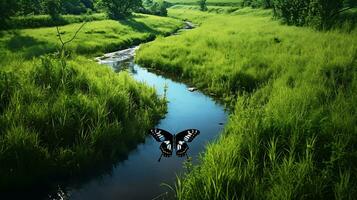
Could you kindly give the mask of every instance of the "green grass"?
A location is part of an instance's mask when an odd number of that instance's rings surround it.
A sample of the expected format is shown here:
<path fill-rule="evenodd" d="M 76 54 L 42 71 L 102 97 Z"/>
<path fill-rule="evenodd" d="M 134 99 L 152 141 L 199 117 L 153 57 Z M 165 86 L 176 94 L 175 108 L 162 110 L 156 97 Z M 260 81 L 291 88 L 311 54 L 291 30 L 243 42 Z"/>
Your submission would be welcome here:
<path fill-rule="evenodd" d="M 85 15 L 61 15 L 61 17 L 59 20 L 55 21 L 48 15 L 36 15 L 24 16 L 12 17 L 8 25 L 7 29 L 14 29 L 29 28 L 48 27 L 59 26 L 73 23 L 77 23 L 85 21 L 94 21 L 107 19 L 107 15 L 104 13 L 95 13 L 97 14 Z"/>
<path fill-rule="evenodd" d="M 54 183 L 60 179 L 74 177 L 104 168 L 124 156 L 139 143 L 144 141 L 146 130 L 154 125 L 164 114 L 166 110 L 166 102 L 163 98 L 156 95 L 155 89 L 135 81 L 126 73 L 115 74 L 110 68 L 98 64 L 93 61 L 93 56 L 131 46 L 154 38 L 159 35 L 166 35 L 178 29 L 183 23 L 179 20 L 147 15 L 136 14 L 124 21 L 101 20 L 87 23 L 77 37 L 66 49 L 67 60 L 57 58 L 57 54 L 48 54 L 57 52 L 60 45 L 54 28 L 21 29 L 0 32 L 0 66 L 0 191 L 4 192 L 19 189 L 26 189 L 46 183 Z M 61 33 L 66 40 L 70 38 L 81 24 L 72 24 L 60 27 Z"/>
<path fill-rule="evenodd" d="M 200 25 L 197 29 L 179 35 L 158 39 L 141 47 L 135 60 L 142 65 L 178 75 L 204 91 L 215 94 L 224 99 L 232 111 L 228 124 L 219 140 L 208 146 L 205 154 L 201 156 L 201 164 L 190 169 L 187 174 L 179 177 L 176 184 L 177 199 L 353 199 L 357 194 L 357 148 L 357 92 L 357 30 L 353 29 L 348 33 L 336 31 L 318 32 L 308 28 L 301 28 L 281 25 L 262 10 L 255 11 L 249 10 L 233 12 L 229 15 L 220 15 L 189 10 L 171 9 L 169 13 L 173 17 L 191 20 Z"/>
<path fill-rule="evenodd" d="M 93 21 L 86 24 L 73 42 L 69 44 L 67 50 L 79 54 L 91 56 L 100 55 L 104 53 L 120 49 L 146 41 L 154 39 L 158 35 L 167 35 L 177 29 L 182 25 L 181 21 L 169 18 L 138 14 L 126 20 L 118 21 L 111 20 Z M 61 45 L 57 37 L 56 27 L 47 28 L 25 29 L 5 31 L 0 32 L 2 36 L 0 39 L 0 52 L 5 59 L 14 55 L 26 58 L 30 58 L 48 53 L 56 52 Z M 71 38 L 81 24 L 72 24 L 60 27 L 60 31 L 63 36 L 64 40 Z"/>
<path fill-rule="evenodd" d="M 228 14 L 236 11 L 240 9 L 241 9 L 241 7 L 227 6 L 207 6 L 207 11 L 205 12 L 211 13 L 224 14 Z M 192 5 L 193 6 L 185 5 L 175 5 L 169 8 L 172 9 L 180 9 L 191 10 L 195 10 L 197 11 L 201 9 L 199 8 L 201 7 Z M 173 17 L 173 15 L 170 16 Z"/>
<path fill-rule="evenodd" d="M 205 2 L 209 5 L 215 5 L 220 6 L 225 5 L 223 6 L 241 5 L 243 1 L 241 0 L 208 0 Z M 188 5 L 197 5 L 199 0 L 167 0 L 167 2 L 175 4 Z"/>
<path fill-rule="evenodd" d="M 26 187 L 35 185 L 41 181 L 49 181 L 51 177 L 60 177 L 83 173 L 98 166 L 100 162 L 115 160 L 120 156 L 124 155 L 139 142 L 143 141 L 147 129 L 152 126 L 165 113 L 165 101 L 156 96 L 155 90 L 135 81 L 126 73 L 115 74 L 111 69 L 97 64 L 83 57 L 79 57 L 64 64 L 58 60 L 47 56 L 31 61 L 14 61 L 8 64 L 7 69 L 0 72 L 1 103 L 0 116 L 0 174 L 0 186 L 2 190 L 17 187 Z"/>

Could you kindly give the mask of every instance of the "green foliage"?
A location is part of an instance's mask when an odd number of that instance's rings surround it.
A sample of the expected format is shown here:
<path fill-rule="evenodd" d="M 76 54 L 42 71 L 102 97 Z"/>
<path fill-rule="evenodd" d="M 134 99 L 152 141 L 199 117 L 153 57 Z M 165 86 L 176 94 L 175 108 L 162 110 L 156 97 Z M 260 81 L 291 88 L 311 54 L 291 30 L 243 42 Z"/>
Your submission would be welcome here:
<path fill-rule="evenodd" d="M 339 19 L 341 14 L 357 5 L 357 1 L 353 0 L 235 0 L 220 0 L 222 1 L 214 0 L 208 0 L 207 3 L 209 5 L 217 5 L 222 6 L 231 4 L 236 6 L 240 6 L 258 8 L 273 8 L 273 12 L 275 17 L 290 25 L 305 26 L 311 26 L 317 29 L 322 30 L 326 30 L 338 26 L 341 21 Z M 193 2 L 190 0 L 168 0 L 172 3 L 193 5 Z M 347 21 L 353 21 L 348 19 Z"/>
<path fill-rule="evenodd" d="M 207 9 L 206 0 L 199 0 L 199 2 L 198 3 L 201 11 L 207 11 Z"/>
<path fill-rule="evenodd" d="M 335 199 L 353 199 L 357 194 L 357 169 L 355 164 L 357 160 L 356 134 L 357 93 L 357 73 L 356 69 L 357 35 L 355 29 L 348 34 L 336 31 L 320 32 L 307 28 L 284 26 L 257 11 L 251 10 L 243 12 L 239 10 L 228 15 L 221 15 L 191 10 L 169 9 L 169 15 L 190 20 L 201 25 L 195 29 L 177 36 L 158 39 L 141 47 L 137 55 L 137 61 L 142 65 L 178 75 L 209 94 L 213 94 L 224 99 L 232 111 L 229 121 L 220 139 L 207 147 L 207 151 L 201 158 L 201 164 L 193 168 L 185 175 L 179 177 L 176 184 L 176 194 L 178 199 Z"/>
<path fill-rule="evenodd" d="M 20 0 L 18 1 L 18 5 L 19 5 L 17 14 L 20 15 L 36 15 L 44 13 L 45 8 L 46 4 L 44 0 Z"/>
<path fill-rule="evenodd" d="M 149 39 L 159 34 L 167 34 L 175 30 L 182 25 L 181 21 L 173 19 L 144 15 L 135 15 L 129 19 L 121 21 L 106 20 L 87 23 L 79 33 L 77 38 L 67 47 L 68 60 L 59 59 L 55 56 L 46 55 L 38 57 L 49 52 L 56 52 L 59 45 L 55 28 L 27 29 L 1 32 L 0 45 L 1 58 L 0 80 L 0 191 L 23 188 L 54 181 L 58 178 L 77 176 L 110 164 L 126 154 L 145 138 L 146 130 L 159 120 L 166 110 L 166 99 L 157 97 L 155 89 L 133 80 L 129 74 L 124 72 L 117 74 L 107 67 L 99 65 L 92 60 L 93 53 L 101 54 L 105 52 L 130 46 Z M 78 23 L 59 28 L 64 40 L 71 38 L 73 34 L 78 28 Z M 73 52 L 87 55 L 88 57 L 77 56 Z M 33 58 L 28 60 L 23 58 Z"/>
<path fill-rule="evenodd" d="M 78 35 L 78 39 L 68 45 L 67 50 L 73 53 L 91 55 L 93 56 L 120 49 L 146 41 L 152 40 L 158 35 L 167 35 L 177 29 L 183 24 L 180 20 L 140 14 L 135 14 L 135 15 L 125 20 L 118 21 L 108 20 L 88 22 L 81 32 Z M 56 52 L 60 46 L 55 28 L 39 28 L 37 29 L 27 29 L 3 32 L 3 37 L 0 38 L 0 52 L 5 56 L 5 53 L 19 55 L 25 58 L 30 58 L 48 53 Z M 81 24 L 71 24 L 59 28 L 62 34 L 63 34 L 64 40 L 68 40 L 76 31 Z M 4 60 L 0 60 L 0 62 L 4 62 Z"/>
<path fill-rule="evenodd" d="M 81 14 L 86 12 L 87 10 L 86 6 L 85 6 L 81 0 L 67 0 L 62 2 L 62 6 L 61 6 L 65 14 Z"/>
<path fill-rule="evenodd" d="M 276 0 L 273 2 L 274 6 L 274 10 L 275 16 L 282 18 L 285 22 L 289 24 L 300 25 L 311 25 L 316 27 L 320 29 L 327 28 L 332 25 L 333 19 L 334 14 L 338 12 L 342 8 L 343 4 L 343 0 L 332 0 L 328 1 L 324 0 L 306 0 L 302 1 L 298 0 Z"/>
<path fill-rule="evenodd" d="M 143 9 L 139 10 L 142 13 L 157 15 L 162 16 L 167 16 L 167 7 L 169 7 L 168 3 L 166 1 L 160 0 L 155 1 L 151 0 L 144 0 L 143 5 Z"/>
<path fill-rule="evenodd" d="M 60 19 L 61 7 L 61 0 L 47 0 L 46 2 L 45 0 L 45 5 L 46 13 L 50 15 L 52 19 L 53 20 L 55 21 Z"/>
<path fill-rule="evenodd" d="M 18 5 L 19 4 L 15 1 L 11 0 L 0 0 L 0 21 L 1 27 L 0 29 L 2 29 L 2 27 L 6 27 L 8 22 L 7 21 L 8 19 L 16 13 L 16 9 Z"/>
<path fill-rule="evenodd" d="M 241 6 L 243 1 L 244 0 L 208 0 L 206 1 L 207 5 L 212 6 Z M 168 2 L 172 4 L 179 5 L 197 5 L 198 0 L 165 0 Z"/>
<path fill-rule="evenodd" d="M 108 14 L 108 16 L 112 19 L 121 19 L 126 17 L 129 15 L 135 10 L 141 7 L 142 5 L 142 1 L 140 0 L 102 0 L 103 4 L 107 10 Z"/>
<path fill-rule="evenodd" d="M 107 17 L 104 13 L 97 13 L 99 14 L 83 15 L 61 15 L 61 16 L 58 20 L 54 21 L 49 15 L 38 15 L 22 16 L 12 17 L 11 20 L 11 25 L 10 23 L 8 27 L 5 28 L 10 29 L 33 28 L 58 26 L 87 21 L 87 22 L 92 21 L 104 20 L 108 18 Z"/>
<path fill-rule="evenodd" d="M 81 14 L 85 13 L 89 11 L 95 10 L 94 5 L 98 3 L 98 0 L 20 0 L 18 4 L 19 4 L 19 6 L 17 12 L 18 15 L 27 15 L 50 14 L 57 15 L 60 14 Z"/>
<path fill-rule="evenodd" d="M 161 117 L 165 110 L 165 100 L 156 97 L 154 88 L 148 88 L 144 84 L 135 82 L 127 73 L 116 74 L 109 69 L 83 58 L 62 62 L 45 55 L 41 60 L 25 61 L 14 61 L 9 64 L 13 70 L 1 74 L 9 78 L 0 79 L 0 88 L 8 88 L 2 92 L 1 99 L 2 110 L 0 114 L 1 133 L 0 138 L 0 160 L 2 164 L 0 168 L 0 183 L 1 189 L 11 188 L 15 186 L 24 187 L 46 179 L 50 175 L 62 176 L 90 169 L 99 161 L 115 160 L 120 155 L 125 155 L 132 145 L 142 140 L 145 136 L 145 130 Z M 17 65 L 26 65 L 24 69 L 20 71 L 16 70 Z M 131 134 L 130 128 L 135 125 L 135 133 Z M 30 178 L 24 174 L 31 174 Z"/>

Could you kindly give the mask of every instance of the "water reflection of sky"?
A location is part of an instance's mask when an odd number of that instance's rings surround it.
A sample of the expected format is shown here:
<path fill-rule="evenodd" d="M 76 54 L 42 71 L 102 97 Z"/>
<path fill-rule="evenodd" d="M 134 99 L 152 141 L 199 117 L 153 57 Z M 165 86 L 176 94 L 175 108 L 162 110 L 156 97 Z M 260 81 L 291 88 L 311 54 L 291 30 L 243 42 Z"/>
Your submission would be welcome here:
<path fill-rule="evenodd" d="M 149 136 L 147 136 L 145 143 L 141 144 L 129 155 L 127 160 L 118 163 L 111 173 L 92 180 L 76 189 L 71 188 L 67 188 L 67 193 L 71 199 L 84 199 L 88 200 L 95 199 L 152 199 L 169 190 L 167 187 L 160 187 L 161 182 L 173 185 L 176 175 L 183 171 L 182 164 L 186 158 L 179 158 L 175 156 L 168 158 L 162 158 L 161 162 L 157 162 L 160 155 L 159 144 Z M 189 92 L 186 85 L 179 83 L 173 81 L 151 73 L 137 65 L 128 66 L 133 72 L 133 76 L 136 80 L 145 82 L 149 85 L 154 86 L 157 90 L 159 94 L 163 94 L 165 84 L 168 86 L 167 97 L 169 101 L 168 106 L 168 112 L 163 120 L 162 119 L 157 127 L 162 128 L 174 133 L 190 128 L 198 128 L 202 133 L 190 143 L 188 154 L 196 160 L 199 153 L 203 151 L 206 144 L 214 139 L 223 128 L 219 123 L 226 122 L 227 115 L 224 111 L 223 107 L 217 104 L 210 98 L 199 92 Z M 115 68 L 116 66 L 112 63 L 107 63 Z"/>

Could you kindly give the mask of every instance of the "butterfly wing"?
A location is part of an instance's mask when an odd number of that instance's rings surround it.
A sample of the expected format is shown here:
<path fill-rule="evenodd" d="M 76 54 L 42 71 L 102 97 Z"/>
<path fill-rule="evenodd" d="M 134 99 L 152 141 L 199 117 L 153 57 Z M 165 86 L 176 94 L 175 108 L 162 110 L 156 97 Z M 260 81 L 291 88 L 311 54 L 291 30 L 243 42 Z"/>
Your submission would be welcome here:
<path fill-rule="evenodd" d="M 171 157 L 172 155 L 172 150 L 173 152 L 172 148 L 173 148 L 172 142 L 168 141 L 165 141 L 161 143 L 160 148 L 161 151 L 163 156 L 166 157 Z"/>
<path fill-rule="evenodd" d="M 149 132 L 149 134 L 153 136 L 156 141 L 161 142 L 160 149 L 162 153 L 165 157 L 169 157 L 172 155 L 173 147 L 173 135 L 167 131 L 166 131 L 162 129 L 154 128 L 156 129 L 151 129 Z"/>
<path fill-rule="evenodd" d="M 184 131 L 183 131 L 177 134 L 176 137 L 176 142 L 177 140 L 176 144 L 178 141 L 191 142 L 198 134 L 199 136 L 200 131 L 196 129 L 189 129 Z"/>
<path fill-rule="evenodd" d="M 187 142 L 191 142 L 198 134 L 199 136 L 200 131 L 196 129 L 189 129 L 179 133 L 175 136 L 176 154 L 176 155 L 180 157 L 185 156 L 189 148 L 187 144 Z"/>
<path fill-rule="evenodd" d="M 166 131 L 162 129 L 154 128 L 156 129 L 151 129 L 149 132 L 150 136 L 151 134 L 153 138 L 158 142 L 170 141 L 173 140 L 173 135 L 167 131 Z"/>
<path fill-rule="evenodd" d="M 189 148 L 187 144 L 188 143 L 186 143 L 183 141 L 179 141 L 176 146 L 176 155 L 180 157 L 181 157 L 185 156 Z"/>

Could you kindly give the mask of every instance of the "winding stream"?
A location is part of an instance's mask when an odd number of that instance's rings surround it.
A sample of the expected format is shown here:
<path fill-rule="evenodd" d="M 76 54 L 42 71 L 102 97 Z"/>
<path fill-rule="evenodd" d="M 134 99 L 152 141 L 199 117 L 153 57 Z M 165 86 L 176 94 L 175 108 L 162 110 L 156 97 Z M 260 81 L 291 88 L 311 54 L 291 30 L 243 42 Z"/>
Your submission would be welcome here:
<path fill-rule="evenodd" d="M 177 175 L 185 171 L 183 164 L 186 158 L 179 158 L 174 155 L 170 158 L 163 158 L 158 162 L 160 154 L 159 145 L 151 136 L 147 136 L 144 143 L 138 145 L 136 149 L 129 154 L 127 159 L 116 164 L 110 172 L 99 177 L 94 178 L 86 182 L 79 185 L 73 185 L 63 188 L 64 192 L 60 191 L 66 198 L 74 200 L 88 200 L 103 199 L 114 200 L 123 199 L 127 200 L 134 199 L 167 199 L 172 195 L 168 194 L 169 188 L 161 185 L 163 183 L 173 185 Z M 204 151 L 206 144 L 215 139 L 223 128 L 227 118 L 227 114 L 222 106 L 218 104 L 211 98 L 198 91 L 190 92 L 187 85 L 171 80 L 160 75 L 154 74 L 134 63 L 134 59 L 135 51 L 140 47 L 136 46 L 128 49 L 107 54 L 100 58 L 97 58 L 98 62 L 113 68 L 118 73 L 124 69 L 130 72 L 133 78 L 156 88 L 159 95 L 163 95 L 165 84 L 167 88 L 168 112 L 156 127 L 162 128 L 174 133 L 190 128 L 195 128 L 200 130 L 201 134 L 190 143 L 188 153 L 191 158 L 193 163 L 197 163 L 198 154 Z"/>

